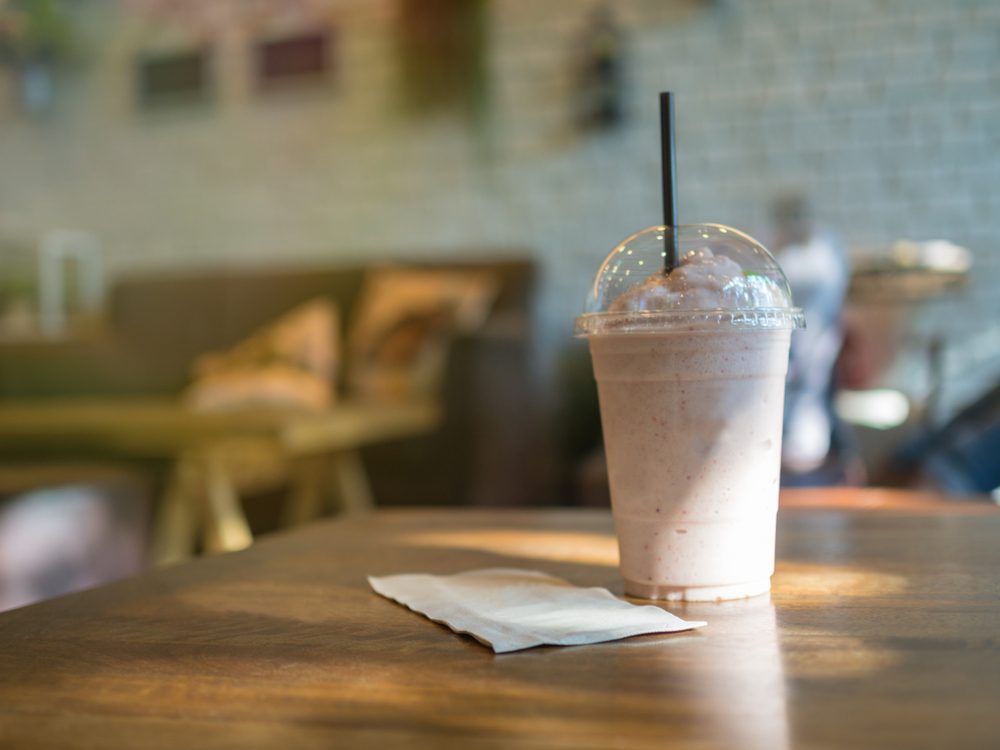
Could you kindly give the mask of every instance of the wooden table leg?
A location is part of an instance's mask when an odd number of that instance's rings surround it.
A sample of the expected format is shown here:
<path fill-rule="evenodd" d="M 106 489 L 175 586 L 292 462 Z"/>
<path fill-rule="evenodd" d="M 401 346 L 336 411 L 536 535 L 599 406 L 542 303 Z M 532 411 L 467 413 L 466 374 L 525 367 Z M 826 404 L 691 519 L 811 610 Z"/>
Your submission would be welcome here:
<path fill-rule="evenodd" d="M 346 513 L 352 513 L 368 511 L 374 509 L 374 503 L 368 477 L 358 450 L 345 450 L 334 453 L 331 457 L 331 462 L 334 475 L 334 483 L 337 490 L 342 510 Z"/>
<path fill-rule="evenodd" d="M 150 558 L 153 564 L 159 566 L 181 562 L 193 556 L 201 514 L 199 493 L 201 482 L 199 475 L 200 467 L 192 454 L 184 452 L 177 457 L 165 492 L 156 513 L 151 534 L 151 547 Z"/>
<path fill-rule="evenodd" d="M 200 460 L 204 482 L 204 546 L 206 552 L 226 552 L 248 548 L 252 543 L 252 534 L 233 482 L 227 470 L 224 458 L 219 451 L 209 448 L 202 450 Z"/>
<path fill-rule="evenodd" d="M 282 526 L 286 528 L 296 526 L 319 517 L 323 513 L 326 498 L 324 496 L 325 484 L 324 480 L 328 472 L 327 457 L 319 455 L 299 457 L 292 466 L 291 489 L 282 513 Z"/>

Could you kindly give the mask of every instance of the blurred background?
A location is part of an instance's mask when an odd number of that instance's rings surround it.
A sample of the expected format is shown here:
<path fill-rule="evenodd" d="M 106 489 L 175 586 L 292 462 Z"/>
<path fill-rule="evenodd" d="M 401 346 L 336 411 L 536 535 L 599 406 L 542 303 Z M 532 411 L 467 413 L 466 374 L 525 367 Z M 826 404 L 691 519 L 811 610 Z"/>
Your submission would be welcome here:
<path fill-rule="evenodd" d="M 599 505 L 608 503 L 596 395 L 585 346 L 572 338 L 572 326 L 599 261 L 626 235 L 660 221 L 658 91 L 676 92 L 681 220 L 732 224 L 763 240 L 783 262 L 813 332 L 793 351 L 786 419 L 785 484 L 903 484 L 996 497 L 1000 477 L 1000 6 L 990 0 L 748 0 L 0 0 L 0 588 L 0 610 L 201 552 L 240 548 L 256 535 L 338 508 L 410 504 Z"/>

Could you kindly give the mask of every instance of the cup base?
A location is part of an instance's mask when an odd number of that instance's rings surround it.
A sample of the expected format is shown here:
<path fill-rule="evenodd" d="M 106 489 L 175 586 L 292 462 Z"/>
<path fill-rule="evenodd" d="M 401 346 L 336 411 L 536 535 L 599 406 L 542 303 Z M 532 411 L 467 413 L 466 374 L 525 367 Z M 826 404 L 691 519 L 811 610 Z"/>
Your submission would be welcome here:
<path fill-rule="evenodd" d="M 625 595 L 632 597 L 653 600 L 696 602 L 709 602 L 747 598 L 770 592 L 770 577 L 759 580 L 737 584 L 717 586 L 677 586 L 642 583 L 625 580 Z"/>

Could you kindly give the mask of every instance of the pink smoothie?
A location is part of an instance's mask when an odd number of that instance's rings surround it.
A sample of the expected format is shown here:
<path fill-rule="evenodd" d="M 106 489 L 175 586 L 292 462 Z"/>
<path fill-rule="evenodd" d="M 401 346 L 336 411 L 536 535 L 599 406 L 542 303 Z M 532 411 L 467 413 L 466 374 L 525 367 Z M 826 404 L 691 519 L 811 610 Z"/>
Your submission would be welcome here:
<path fill-rule="evenodd" d="M 784 381 L 788 358 L 790 330 L 701 330 L 592 336 L 590 344 L 599 394 L 614 517 L 619 541 L 621 570 L 628 595 L 696 601 L 751 596 L 768 590 L 774 566 L 774 540 L 779 480 Z"/>

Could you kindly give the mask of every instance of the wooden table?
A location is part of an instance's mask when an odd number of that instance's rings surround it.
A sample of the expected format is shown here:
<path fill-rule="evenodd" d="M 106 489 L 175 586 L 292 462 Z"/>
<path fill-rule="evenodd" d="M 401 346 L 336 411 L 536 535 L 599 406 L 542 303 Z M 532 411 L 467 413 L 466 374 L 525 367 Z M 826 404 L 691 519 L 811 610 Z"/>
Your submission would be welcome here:
<path fill-rule="evenodd" d="M 285 516 L 289 526 L 317 516 L 327 473 L 346 510 L 371 509 L 371 493 L 358 450 L 363 446 L 425 434 L 440 422 L 440 408 L 431 401 L 396 403 L 346 402 L 324 411 L 277 409 L 250 409 L 214 412 L 196 411 L 173 399 L 77 399 L 0 403 L 0 446 L 16 446 L 19 454 L 85 451 L 122 457 L 166 458 L 173 461 L 172 477 L 160 504 L 153 532 L 153 558 L 161 564 L 174 563 L 190 556 L 199 542 L 207 551 L 231 551 L 247 547 L 253 539 L 239 500 L 240 478 L 249 483 L 275 473 L 287 474 L 293 488 Z"/>
<path fill-rule="evenodd" d="M 803 491 L 784 494 L 779 531 L 779 562 L 772 595 L 738 602 L 671 607 L 682 616 L 709 621 L 704 630 L 571 648 L 545 647 L 502 656 L 371 593 L 365 576 L 411 571 L 446 573 L 496 564 L 535 568 L 620 592 L 610 516 L 602 511 L 396 511 L 315 524 L 268 538 L 246 551 L 198 560 L 103 588 L 0 614 L 0 747 L 248 747 L 325 748 L 387 747 L 740 748 L 997 748 L 1000 731 L 1000 511 L 986 503 L 959 503 L 874 491 Z"/>

